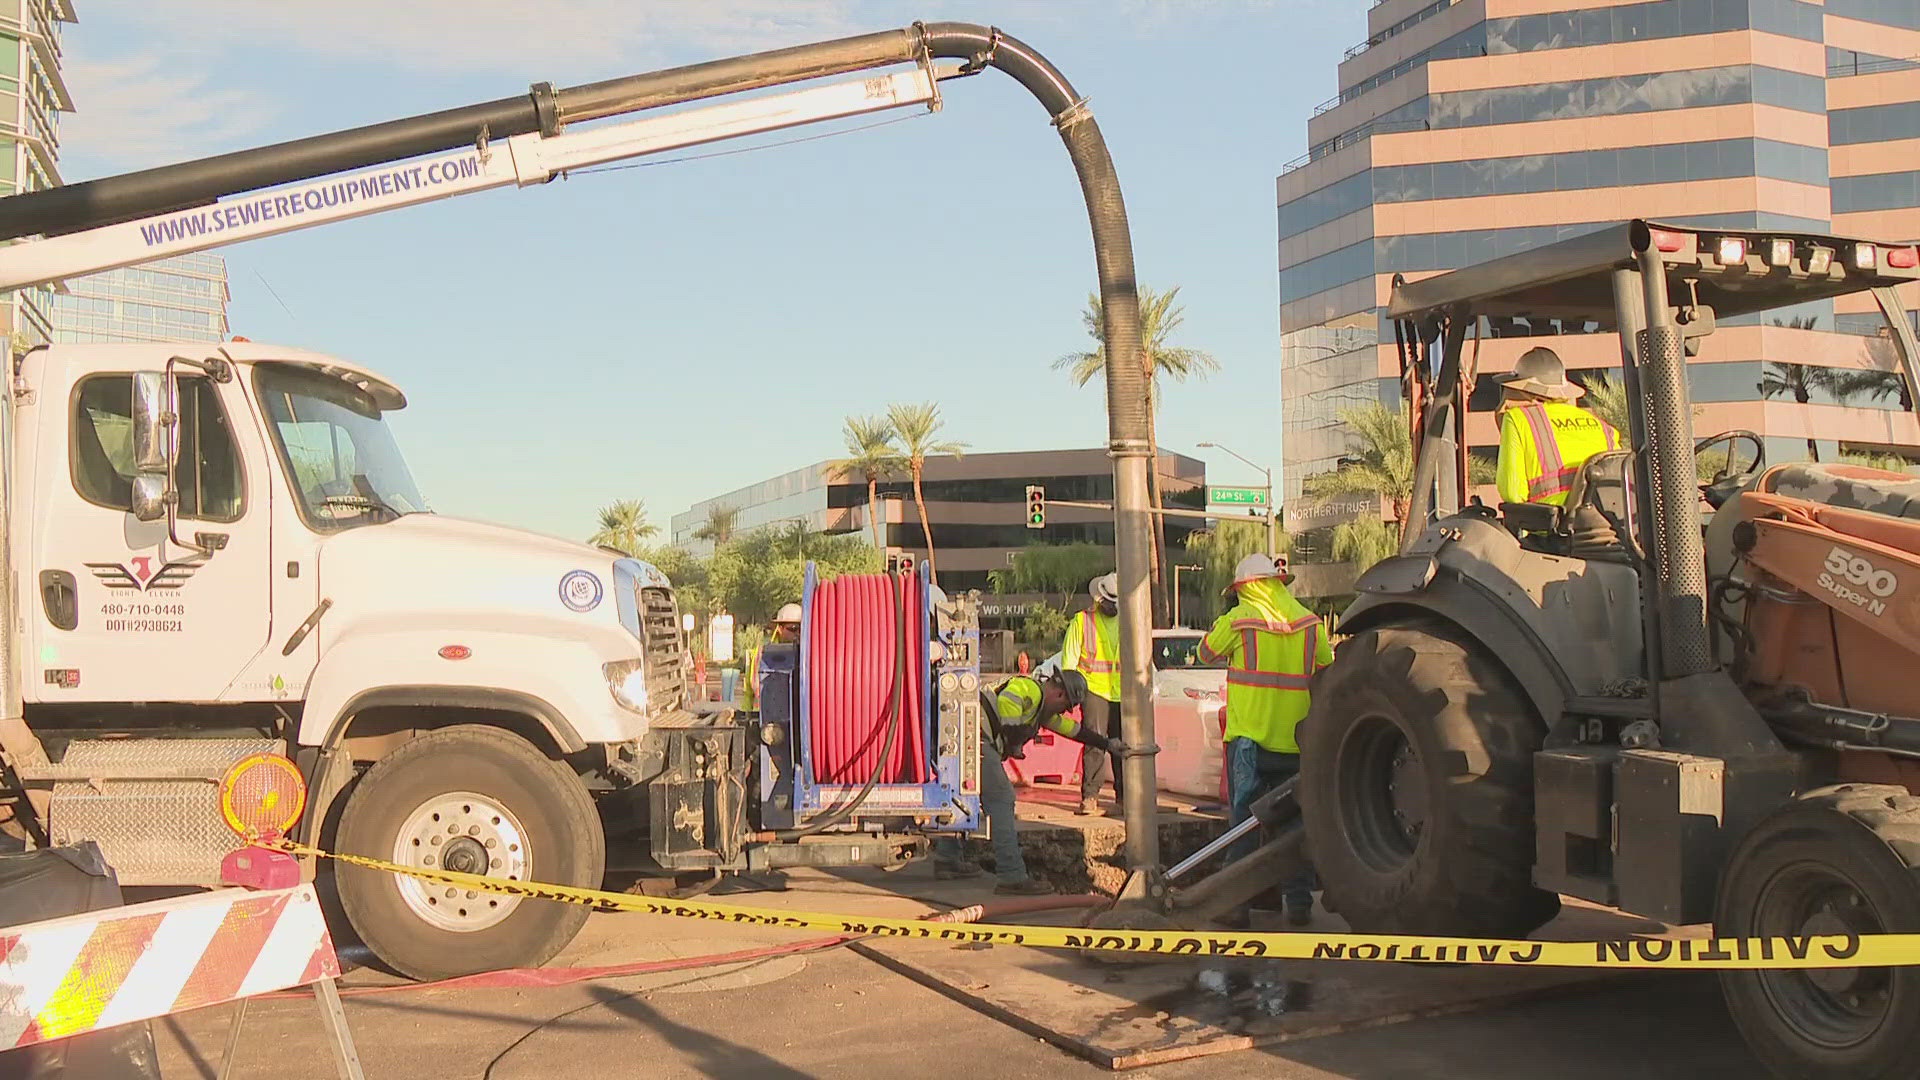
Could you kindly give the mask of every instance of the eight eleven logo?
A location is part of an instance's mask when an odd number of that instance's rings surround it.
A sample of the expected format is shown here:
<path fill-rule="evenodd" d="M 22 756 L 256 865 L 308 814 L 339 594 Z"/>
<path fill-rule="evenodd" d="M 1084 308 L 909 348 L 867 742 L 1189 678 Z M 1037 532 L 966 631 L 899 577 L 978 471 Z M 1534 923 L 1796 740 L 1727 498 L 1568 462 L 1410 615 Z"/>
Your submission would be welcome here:
<path fill-rule="evenodd" d="M 153 556 L 137 556 L 125 563 L 88 563 L 84 564 L 107 589 L 116 591 L 127 590 L 140 592 L 176 590 L 184 584 L 199 567 L 196 563 L 177 561 L 167 562 L 155 569 Z"/>

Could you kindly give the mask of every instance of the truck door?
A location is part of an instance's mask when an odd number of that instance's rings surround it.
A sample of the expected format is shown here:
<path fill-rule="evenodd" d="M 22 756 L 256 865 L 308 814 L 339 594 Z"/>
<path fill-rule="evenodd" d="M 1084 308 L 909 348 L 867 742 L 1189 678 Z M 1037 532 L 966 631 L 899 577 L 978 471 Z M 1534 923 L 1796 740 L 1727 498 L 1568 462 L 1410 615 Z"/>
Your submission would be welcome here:
<path fill-rule="evenodd" d="M 165 520 L 140 522 L 131 510 L 136 469 L 132 441 L 133 378 L 130 373 L 84 373 L 67 385 L 65 423 L 50 415 L 40 427 L 33 551 L 33 583 L 22 607 L 35 642 L 24 681 L 30 701 L 214 701 L 266 643 L 269 631 L 269 486 L 256 425 L 244 422 L 249 414 L 237 384 L 179 371 L 174 486 L 178 496 L 176 544 Z M 45 407 L 52 413 L 61 398 L 50 393 Z M 208 554 L 194 549 L 196 542 L 218 549 Z"/>

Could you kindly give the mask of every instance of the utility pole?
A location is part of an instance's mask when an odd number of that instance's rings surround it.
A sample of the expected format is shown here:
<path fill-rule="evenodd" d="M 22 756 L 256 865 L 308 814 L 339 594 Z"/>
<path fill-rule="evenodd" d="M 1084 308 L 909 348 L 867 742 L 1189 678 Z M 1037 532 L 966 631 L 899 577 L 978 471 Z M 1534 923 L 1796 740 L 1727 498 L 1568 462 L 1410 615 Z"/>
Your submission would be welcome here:
<path fill-rule="evenodd" d="M 1203 448 L 1219 449 L 1251 467 L 1261 471 L 1265 479 L 1264 490 L 1266 494 L 1265 516 L 1266 520 L 1266 552 L 1269 557 L 1277 557 L 1277 508 L 1271 468 L 1257 464 L 1228 447 L 1214 442 L 1201 442 L 1196 445 Z"/>

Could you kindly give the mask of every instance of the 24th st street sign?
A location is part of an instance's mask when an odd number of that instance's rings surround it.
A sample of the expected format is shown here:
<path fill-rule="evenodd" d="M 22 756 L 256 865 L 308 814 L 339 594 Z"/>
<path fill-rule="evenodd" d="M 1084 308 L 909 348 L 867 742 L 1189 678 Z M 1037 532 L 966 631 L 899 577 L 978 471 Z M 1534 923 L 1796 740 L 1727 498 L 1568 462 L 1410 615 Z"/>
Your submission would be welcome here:
<path fill-rule="evenodd" d="M 1208 505 L 1229 505 L 1263 507 L 1268 504 L 1268 492 L 1263 488 L 1256 488 L 1208 486 Z"/>

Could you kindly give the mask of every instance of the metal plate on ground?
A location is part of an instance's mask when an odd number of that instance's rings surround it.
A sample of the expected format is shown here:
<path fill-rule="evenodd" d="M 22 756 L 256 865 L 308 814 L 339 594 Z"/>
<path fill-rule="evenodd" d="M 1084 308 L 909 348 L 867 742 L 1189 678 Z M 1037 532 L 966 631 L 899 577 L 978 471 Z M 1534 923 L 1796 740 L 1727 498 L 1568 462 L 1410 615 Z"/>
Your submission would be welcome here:
<path fill-rule="evenodd" d="M 858 952 L 984 1013 L 1112 1070 L 1128 1069 L 1502 1005 L 1549 994 L 1593 990 L 1623 976 L 1576 969 L 1526 969 L 1312 961 L 1178 960 L 1118 967 L 1055 950 L 971 947 L 900 939 L 869 939 L 853 946 Z M 1571 908 L 1539 936 L 1566 939 L 1622 936 L 1664 928 L 1587 907 Z M 1344 929 L 1336 920 L 1321 915 L 1311 929 L 1326 932 Z"/>

